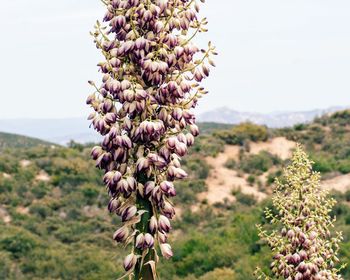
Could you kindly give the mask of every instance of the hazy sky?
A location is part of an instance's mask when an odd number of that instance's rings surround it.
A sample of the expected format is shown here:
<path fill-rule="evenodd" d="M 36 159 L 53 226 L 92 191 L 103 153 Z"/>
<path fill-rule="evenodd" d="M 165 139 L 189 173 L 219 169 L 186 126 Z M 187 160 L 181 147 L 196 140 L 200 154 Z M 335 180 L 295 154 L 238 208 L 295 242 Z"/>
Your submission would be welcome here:
<path fill-rule="evenodd" d="M 238 110 L 266 112 L 278 110 L 304 110 L 339 105 L 350 105 L 350 0 L 208 0 L 201 12 L 210 20 L 210 31 L 198 41 L 202 43 L 210 39 L 215 43 L 220 54 L 217 60 L 217 67 L 206 84 L 211 93 L 200 104 L 200 112 L 223 106 Z M 96 65 L 100 58 L 88 33 L 97 19 L 103 17 L 104 9 L 99 0 L 62 0 L 58 1 L 36 0 L 1 0 L 0 21 L 1 38 L 0 51 L 0 91 L 1 103 L 0 118 L 54 118 L 77 117 L 86 115 L 89 111 L 85 104 L 85 98 L 91 92 L 86 80 L 100 80 Z"/>

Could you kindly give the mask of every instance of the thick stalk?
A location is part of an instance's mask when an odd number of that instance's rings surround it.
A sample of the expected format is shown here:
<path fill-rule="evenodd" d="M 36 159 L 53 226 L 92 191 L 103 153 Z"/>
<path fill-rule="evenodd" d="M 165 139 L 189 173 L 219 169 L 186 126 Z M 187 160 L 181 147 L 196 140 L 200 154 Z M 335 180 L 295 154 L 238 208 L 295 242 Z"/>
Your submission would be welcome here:
<path fill-rule="evenodd" d="M 137 224 L 136 229 L 141 233 L 149 233 L 149 221 L 153 215 L 153 211 L 151 203 L 148 199 L 143 198 L 140 194 L 137 194 L 137 198 L 136 202 L 138 210 L 143 210 L 147 211 L 142 216 L 141 222 Z M 145 265 L 144 264 L 154 259 L 154 255 L 153 250 L 150 249 L 144 259 L 139 258 L 135 267 L 135 275 L 134 280 L 155 280 L 153 276 L 152 268 L 149 264 Z M 136 249 L 136 253 L 142 256 L 143 251 L 140 249 Z M 146 182 L 141 182 L 144 183 Z"/>

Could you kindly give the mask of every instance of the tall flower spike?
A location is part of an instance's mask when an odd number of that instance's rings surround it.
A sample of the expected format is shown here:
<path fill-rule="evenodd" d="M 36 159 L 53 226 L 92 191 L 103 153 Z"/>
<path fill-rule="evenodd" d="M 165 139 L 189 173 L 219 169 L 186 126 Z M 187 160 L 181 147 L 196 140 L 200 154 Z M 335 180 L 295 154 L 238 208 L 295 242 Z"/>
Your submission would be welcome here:
<path fill-rule="evenodd" d="M 312 163 L 299 144 L 292 158 L 292 162 L 285 170 L 281 180 L 276 179 L 276 188 L 272 199 L 274 208 L 278 214 L 273 214 L 271 209 L 266 209 L 266 218 L 274 224 L 277 229 L 268 234 L 259 224 L 258 228 L 260 237 L 267 242 L 274 254 L 273 261 L 270 266 L 272 278 L 263 273 L 261 269 L 257 269 L 256 273 L 257 279 L 320 280 L 341 280 L 340 269 L 335 268 L 335 264 L 339 262 L 337 256 L 339 248 L 339 244 L 342 239 L 341 232 L 332 237 L 329 229 L 333 226 L 333 221 L 329 214 L 336 202 L 334 199 L 328 198 L 328 192 L 320 189 L 320 174 L 312 171 Z"/>
<path fill-rule="evenodd" d="M 104 60 L 98 64 L 99 70 L 103 75 L 101 85 L 90 82 L 96 91 L 88 97 L 87 102 L 94 111 L 89 117 L 93 126 L 104 138 L 101 145 L 93 148 L 92 155 L 97 167 L 105 171 L 104 182 L 111 199 L 108 207 L 109 211 L 121 217 L 122 223 L 121 228 L 116 230 L 113 237 L 116 241 L 125 245 L 132 243 L 132 250 L 123 263 L 128 274 L 135 279 L 155 279 L 155 268 L 159 258 L 156 253 L 160 251 L 165 258 L 170 258 L 173 254 L 170 246 L 167 242 L 167 235 L 171 229 L 170 220 L 176 215 L 171 199 L 176 193 L 173 181 L 187 177 L 186 172 L 181 168 L 180 159 L 185 155 L 199 133 L 192 110 L 196 107 L 200 97 L 207 93 L 198 83 L 209 75 L 209 66 L 215 66 L 211 56 L 216 55 L 215 48 L 209 43 L 207 49 L 200 49 L 192 42 L 196 34 L 206 31 L 207 20 L 198 17 L 199 6 L 196 0 L 102 0 L 106 7 L 103 25 L 98 21 L 92 34 L 96 46 L 102 53 Z"/>

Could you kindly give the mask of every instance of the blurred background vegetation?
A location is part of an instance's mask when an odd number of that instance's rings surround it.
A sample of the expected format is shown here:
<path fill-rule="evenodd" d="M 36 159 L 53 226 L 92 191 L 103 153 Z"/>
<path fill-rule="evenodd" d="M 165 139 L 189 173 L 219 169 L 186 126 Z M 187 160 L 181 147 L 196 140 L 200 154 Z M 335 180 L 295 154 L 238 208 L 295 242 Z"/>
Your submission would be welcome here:
<path fill-rule="evenodd" d="M 174 246 L 174 257 L 169 261 L 162 261 L 160 265 L 160 279 L 174 280 L 251 279 L 256 266 L 269 267 L 271 254 L 266 245 L 259 241 L 255 224 L 268 222 L 264 219 L 263 209 L 271 204 L 269 197 L 272 191 L 273 180 L 280 175 L 283 167 L 288 161 L 266 150 L 250 154 L 251 144 L 267 142 L 277 137 L 281 137 L 302 143 L 315 162 L 315 169 L 321 172 L 324 181 L 339 178 L 350 173 L 350 111 L 344 111 L 319 118 L 309 124 L 301 124 L 291 128 L 273 129 L 248 123 L 235 126 L 212 124 L 202 124 L 202 133 L 191 152 L 184 160 L 184 166 L 190 175 L 188 179 L 177 183 L 176 209 L 178 214 L 174 224 L 174 230 L 170 237 Z M 122 275 L 121 259 L 126 253 L 112 241 L 112 235 L 120 222 L 118 218 L 108 213 L 106 209 L 108 198 L 99 173 L 89 155 L 92 145 L 83 145 L 71 142 L 67 148 L 31 138 L 1 133 L 0 138 L 0 279 L 116 279 Z M 231 194 L 234 199 L 225 199 L 219 203 L 211 204 L 202 194 L 208 191 L 208 178 L 215 167 L 210 164 L 207 157 L 216 157 L 225 151 L 226 145 L 236 145 L 239 150 L 239 158 L 226 160 L 223 167 L 229 170 L 233 170 L 253 188 L 267 195 L 265 199 L 259 199 L 234 187 Z M 331 192 L 338 202 L 332 213 L 337 219 L 335 231 L 343 231 L 344 241 L 341 246 L 341 261 L 350 263 L 350 181 L 345 181 L 344 190 Z M 350 267 L 343 271 L 344 279 L 350 279 Z"/>

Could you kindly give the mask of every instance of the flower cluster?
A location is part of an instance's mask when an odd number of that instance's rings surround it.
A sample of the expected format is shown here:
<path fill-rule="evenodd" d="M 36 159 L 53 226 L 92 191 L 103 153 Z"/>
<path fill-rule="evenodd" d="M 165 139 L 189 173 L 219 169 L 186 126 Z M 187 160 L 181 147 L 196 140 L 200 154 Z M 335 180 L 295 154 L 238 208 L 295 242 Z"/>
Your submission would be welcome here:
<path fill-rule="evenodd" d="M 274 279 L 303 280 L 338 280 L 342 279 L 335 265 L 339 261 L 337 257 L 340 242 L 342 238 L 341 233 L 338 233 L 334 236 L 331 235 L 329 228 L 333 226 L 333 221 L 329 214 L 336 202 L 332 199 L 328 198 L 328 192 L 320 189 L 320 174 L 312 171 L 312 163 L 299 145 L 298 145 L 292 159 L 292 163 L 285 169 L 284 174 L 281 180 L 276 179 L 276 187 L 273 198 L 274 211 L 266 209 L 266 218 L 276 225 L 277 229 L 268 234 L 260 225 L 258 227 L 261 238 L 267 241 L 274 254 L 274 259 L 270 266 Z M 257 275 L 257 279 L 271 279 L 258 268 Z"/>
<path fill-rule="evenodd" d="M 217 54 L 210 42 L 207 49 L 199 49 L 192 41 L 197 33 L 206 32 L 206 19 L 198 19 L 199 4 L 194 0 L 103 0 L 107 10 L 104 19 L 105 24 L 97 22 L 92 35 L 97 48 L 101 50 L 105 60 L 97 65 L 103 74 L 102 82 L 100 86 L 90 82 L 96 91 L 88 97 L 87 102 L 95 111 L 89 116 L 93 126 L 104 138 L 101 145 L 93 148 L 92 155 L 97 167 L 105 171 L 104 181 L 111 199 L 108 206 L 109 211 L 120 216 L 124 225 L 115 232 L 113 237 L 118 243 L 133 244 L 132 253 L 125 258 L 124 265 L 125 270 L 137 279 L 148 273 L 154 277 L 157 260 L 157 246 L 165 258 L 169 258 L 173 255 L 171 247 L 167 242 L 167 235 L 171 229 L 170 221 L 176 213 L 170 198 L 176 195 L 174 180 L 186 178 L 187 174 L 181 167 L 180 159 L 185 155 L 199 133 L 193 110 L 196 106 L 198 99 L 208 92 L 198 84 L 209 75 L 209 66 L 214 64 L 211 57 Z"/>

